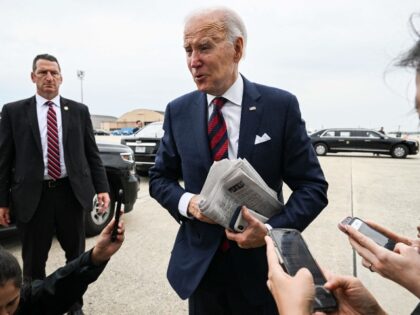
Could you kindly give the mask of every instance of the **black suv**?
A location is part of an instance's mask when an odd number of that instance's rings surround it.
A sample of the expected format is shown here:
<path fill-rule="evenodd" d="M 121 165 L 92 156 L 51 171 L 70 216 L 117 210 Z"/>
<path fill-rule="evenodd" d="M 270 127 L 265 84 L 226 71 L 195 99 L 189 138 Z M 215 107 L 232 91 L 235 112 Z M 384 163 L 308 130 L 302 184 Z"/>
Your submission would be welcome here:
<path fill-rule="evenodd" d="M 399 138 L 393 138 L 374 130 L 366 129 L 331 128 L 333 129 L 323 129 L 311 134 L 310 137 L 315 150 L 316 154 L 322 156 L 330 152 L 332 153 L 343 152 L 368 152 L 380 154 L 390 155 L 395 158 L 404 158 L 408 155 L 414 155 L 418 153 L 419 149 L 419 143 L 415 140 L 406 140 Z"/>
<path fill-rule="evenodd" d="M 114 212 L 116 196 L 119 189 L 123 189 L 124 194 L 122 200 L 124 204 L 124 212 L 126 213 L 132 210 L 137 199 L 137 193 L 139 189 L 139 177 L 136 175 L 135 164 L 132 150 L 128 147 L 123 145 L 117 144 L 97 143 L 102 161 L 105 167 L 110 189 L 110 198 L 111 200 L 109 208 L 104 213 L 100 214 L 97 211 L 97 200 L 95 196 L 92 202 L 92 208 L 85 212 L 86 236 L 93 236 L 99 234 L 101 230 L 105 227 L 112 218 Z M 0 227 L 0 235 L 5 236 L 15 231 L 16 227 L 12 224 L 8 227 Z M 13 215 L 11 219 L 13 221 Z"/>
<path fill-rule="evenodd" d="M 163 126 L 163 122 L 159 121 L 148 124 L 133 135 L 122 137 L 121 143 L 130 147 L 134 151 L 135 157 L 136 168 L 139 173 L 147 173 L 148 169 L 155 164 L 155 159 L 157 151 L 160 145 L 161 139 L 164 133 Z"/>

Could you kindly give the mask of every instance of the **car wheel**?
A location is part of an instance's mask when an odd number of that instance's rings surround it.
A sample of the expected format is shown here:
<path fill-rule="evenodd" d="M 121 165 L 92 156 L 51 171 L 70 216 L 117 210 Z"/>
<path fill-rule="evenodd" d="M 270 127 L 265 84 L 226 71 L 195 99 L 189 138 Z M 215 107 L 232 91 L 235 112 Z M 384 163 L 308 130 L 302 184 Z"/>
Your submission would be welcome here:
<path fill-rule="evenodd" d="M 397 144 L 392 148 L 391 153 L 392 157 L 397 158 L 404 158 L 406 157 L 408 153 L 408 149 L 405 145 L 401 144 Z"/>
<path fill-rule="evenodd" d="M 98 213 L 98 206 L 97 195 L 94 196 L 92 204 L 92 208 L 90 211 L 86 211 L 85 216 L 85 234 L 89 237 L 94 236 L 99 234 L 102 230 L 111 220 L 113 216 L 115 203 L 114 197 L 110 193 L 110 202 L 108 208 L 102 213 Z"/>
<path fill-rule="evenodd" d="M 314 145 L 314 147 L 315 151 L 318 156 L 323 156 L 327 154 L 328 150 L 327 146 L 323 143 L 318 143 Z"/>

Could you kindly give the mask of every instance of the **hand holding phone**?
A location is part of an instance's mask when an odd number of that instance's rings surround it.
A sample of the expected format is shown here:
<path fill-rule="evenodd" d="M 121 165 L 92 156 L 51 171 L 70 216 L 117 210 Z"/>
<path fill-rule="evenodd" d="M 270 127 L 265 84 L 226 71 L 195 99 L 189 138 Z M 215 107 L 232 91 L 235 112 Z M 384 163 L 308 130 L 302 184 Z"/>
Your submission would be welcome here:
<path fill-rule="evenodd" d="M 232 230 L 236 232 L 244 232 L 248 225 L 248 221 L 243 217 L 242 208 L 242 206 L 238 206 L 235 211 L 231 219 L 231 221 L 229 225 Z M 249 213 L 255 218 L 259 220 L 260 222 L 264 223 L 268 221 L 268 218 L 251 209 L 248 209 Z"/>
<path fill-rule="evenodd" d="M 395 248 L 396 242 L 368 225 L 362 219 L 355 217 L 346 217 L 338 226 L 341 231 L 346 232 L 345 228 L 342 226 L 348 225 L 352 227 L 361 233 L 373 240 L 375 243 L 392 251 Z"/>
<path fill-rule="evenodd" d="M 121 211 L 122 199 L 123 194 L 123 190 L 121 188 L 118 192 L 117 197 L 117 202 L 115 212 L 115 221 L 112 232 L 111 233 L 111 242 L 115 242 L 118 234 L 118 228 Z"/>
<path fill-rule="evenodd" d="M 275 300 L 280 315 L 281 314 L 287 314 L 291 312 L 305 314 L 312 314 L 312 306 L 315 294 L 315 289 L 312 275 L 309 270 L 304 268 L 300 269 L 294 277 L 287 274 L 279 263 L 278 255 L 276 251 L 274 243 L 271 237 L 265 235 L 267 260 L 269 270 L 268 274 L 267 285 Z"/>
<path fill-rule="evenodd" d="M 269 233 L 269 235 L 273 240 L 278 256 L 280 262 L 284 269 L 289 275 L 294 276 L 302 268 L 307 268 L 311 273 L 313 277 L 315 286 L 315 297 L 313 307 L 314 311 L 332 312 L 337 309 L 338 306 L 335 298 L 331 292 L 324 288 L 324 284 L 326 283 L 326 279 L 318 265 L 309 250 L 299 231 L 291 229 L 272 229 Z"/>

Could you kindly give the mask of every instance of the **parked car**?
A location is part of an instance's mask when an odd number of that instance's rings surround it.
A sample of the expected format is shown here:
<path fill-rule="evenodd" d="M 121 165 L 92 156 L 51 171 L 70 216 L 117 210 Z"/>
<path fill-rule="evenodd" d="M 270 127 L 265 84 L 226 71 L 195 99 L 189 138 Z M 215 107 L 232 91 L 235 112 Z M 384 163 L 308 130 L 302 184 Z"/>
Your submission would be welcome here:
<path fill-rule="evenodd" d="M 147 125 L 135 134 L 131 136 L 124 137 L 121 139 L 121 143 L 127 145 L 134 151 L 136 167 L 139 173 L 143 173 L 147 172 L 150 167 L 155 164 L 155 160 L 156 154 L 160 144 L 161 139 L 164 133 L 163 128 L 163 122 L 155 122 Z"/>
<path fill-rule="evenodd" d="M 374 130 L 365 129 L 332 128 L 320 130 L 310 135 L 311 140 L 315 150 L 316 154 L 322 156 L 328 153 L 347 152 L 368 152 L 380 154 L 390 155 L 395 158 L 404 158 L 408 155 L 414 155 L 418 153 L 419 149 L 419 142 L 415 140 L 407 140 L 400 138 L 396 138 L 385 135 Z"/>
<path fill-rule="evenodd" d="M 104 136 L 112 134 L 110 132 L 105 130 L 99 129 L 95 129 L 94 131 L 94 135 L 104 135 Z"/>
<path fill-rule="evenodd" d="M 137 199 L 137 193 L 139 189 L 139 178 L 136 174 L 133 152 L 129 147 L 118 144 L 114 144 L 98 143 L 100 156 L 105 167 L 110 189 L 110 204 L 103 214 L 98 213 L 97 209 L 98 205 L 96 196 L 93 197 L 91 209 L 87 210 L 85 216 L 86 232 L 86 236 L 93 236 L 99 234 L 101 230 L 105 227 L 112 218 L 114 213 L 116 196 L 121 188 L 123 192 L 124 213 L 131 212 Z M 15 232 L 16 228 L 13 222 L 15 218 L 11 217 L 12 224 L 8 227 L 0 227 L 0 236 L 5 236 Z"/>
<path fill-rule="evenodd" d="M 113 135 L 132 135 L 134 133 L 134 129 L 136 128 L 127 127 L 125 128 L 123 128 L 115 130 L 110 133 Z"/>

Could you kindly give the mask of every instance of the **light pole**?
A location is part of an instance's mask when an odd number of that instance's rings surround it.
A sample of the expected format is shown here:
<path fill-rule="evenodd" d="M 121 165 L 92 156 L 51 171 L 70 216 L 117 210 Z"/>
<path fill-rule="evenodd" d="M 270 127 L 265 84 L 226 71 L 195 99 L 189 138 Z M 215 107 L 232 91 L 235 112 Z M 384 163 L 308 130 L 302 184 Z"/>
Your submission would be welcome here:
<path fill-rule="evenodd" d="M 81 82 L 81 101 L 83 104 L 83 80 L 85 75 L 85 71 L 83 70 L 77 70 L 77 75 Z"/>

